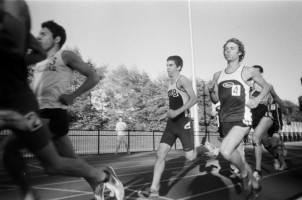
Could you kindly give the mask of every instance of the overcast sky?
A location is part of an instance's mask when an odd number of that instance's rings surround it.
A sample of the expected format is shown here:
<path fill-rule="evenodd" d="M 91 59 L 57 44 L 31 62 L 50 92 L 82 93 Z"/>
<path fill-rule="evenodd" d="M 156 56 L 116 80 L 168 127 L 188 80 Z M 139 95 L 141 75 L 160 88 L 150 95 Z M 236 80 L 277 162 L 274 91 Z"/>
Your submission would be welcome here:
<path fill-rule="evenodd" d="M 184 67 L 182 73 L 190 78 L 192 73 L 192 66 L 195 66 L 195 76 L 207 81 L 211 79 L 214 73 L 226 67 L 226 62 L 223 56 L 222 47 L 227 40 L 234 37 L 242 41 L 246 49 L 246 56 L 242 64 L 249 66 L 257 64 L 262 65 L 264 69 L 264 76 L 268 82 L 273 84 L 276 91 L 282 99 L 287 99 L 297 103 L 298 96 L 302 95 L 302 87 L 300 81 L 302 74 L 302 14 L 302 1 L 191 1 L 191 23 L 192 38 L 190 32 L 189 1 L 180 0 L 168 1 L 116 1 L 62 0 L 58 1 L 36 0 L 27 0 L 31 12 L 32 22 L 32 34 L 38 35 L 41 23 L 48 20 L 53 20 L 61 25 L 66 29 L 67 35 L 66 47 L 78 47 L 85 60 L 90 59 L 99 66 L 106 64 L 109 68 L 114 68 L 120 65 L 124 65 L 130 68 L 134 67 L 149 74 L 153 78 L 166 73 L 166 58 L 171 55 L 180 55 L 184 61 Z M 191 48 L 191 39 L 194 44 Z"/>

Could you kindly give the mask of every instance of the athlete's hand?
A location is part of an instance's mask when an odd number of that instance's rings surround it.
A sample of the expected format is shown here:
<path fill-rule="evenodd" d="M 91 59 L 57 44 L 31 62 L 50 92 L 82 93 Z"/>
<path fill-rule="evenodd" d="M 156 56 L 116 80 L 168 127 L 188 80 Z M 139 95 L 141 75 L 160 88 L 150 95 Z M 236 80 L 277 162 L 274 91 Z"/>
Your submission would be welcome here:
<path fill-rule="evenodd" d="M 169 109 L 169 112 L 168 110 L 167 115 L 168 117 L 173 119 L 174 118 L 178 116 L 179 115 L 178 112 L 174 111 L 176 110 Z"/>
<path fill-rule="evenodd" d="M 163 115 L 159 117 L 158 122 L 165 120 L 167 117 L 168 119 L 167 114 L 166 112 L 164 115 L 163 113 Z"/>
<path fill-rule="evenodd" d="M 252 98 L 254 99 L 249 99 L 247 103 L 246 102 L 246 106 L 250 108 L 251 109 L 256 108 L 259 104 L 260 102 L 261 101 L 256 98 Z"/>
<path fill-rule="evenodd" d="M 74 98 L 70 95 L 64 94 L 60 96 L 58 100 L 60 101 L 58 102 L 60 102 L 64 105 L 69 106 L 67 105 L 72 105 L 74 100 Z"/>

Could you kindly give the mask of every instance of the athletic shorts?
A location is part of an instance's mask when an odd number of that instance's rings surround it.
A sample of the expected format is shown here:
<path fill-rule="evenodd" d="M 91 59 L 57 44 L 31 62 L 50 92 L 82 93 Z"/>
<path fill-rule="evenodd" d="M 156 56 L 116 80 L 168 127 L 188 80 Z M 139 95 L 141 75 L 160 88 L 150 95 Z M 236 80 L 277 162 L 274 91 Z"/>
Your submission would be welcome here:
<path fill-rule="evenodd" d="M 67 112 L 65 109 L 57 108 L 52 109 L 48 108 L 44 109 L 42 109 L 38 111 L 39 116 L 42 118 L 47 119 L 49 120 L 48 125 L 49 128 L 51 132 L 54 137 L 54 139 L 67 135 L 69 131 L 69 121 Z"/>
<path fill-rule="evenodd" d="M 10 94 L 4 97 L 0 97 L 0 109 L 7 109 L 11 110 L 16 111 L 24 115 L 31 113 L 31 116 L 37 117 L 38 118 L 37 112 L 38 108 L 38 103 L 35 96 L 32 91 L 28 88 L 24 88 L 24 92 L 20 93 L 18 93 Z M 17 130 L 12 130 L 14 134 L 16 134 L 25 145 L 30 150 L 33 152 L 40 150 L 48 144 L 50 140 L 50 135 L 46 128 L 46 131 L 44 126 L 41 124 L 42 126 L 36 130 L 32 132 L 23 131 Z"/>
<path fill-rule="evenodd" d="M 261 119 L 266 116 L 269 116 L 267 115 L 268 110 L 267 106 L 263 104 L 259 104 L 256 108 L 252 109 L 251 108 L 252 118 L 252 128 L 255 129 L 258 125 L 259 124 Z"/>
<path fill-rule="evenodd" d="M 258 125 L 260 121 L 263 117 L 268 117 L 272 119 L 273 123 L 271 127 L 269 128 L 268 132 L 268 136 L 271 137 L 274 133 L 279 132 L 280 129 L 282 129 L 282 115 L 280 107 L 273 103 L 273 104 L 266 106 L 262 104 L 259 104 L 257 108 L 253 109 L 252 110 L 252 118 L 253 122 L 252 123 L 252 127 L 255 129 Z"/>
<path fill-rule="evenodd" d="M 221 133 L 220 133 L 223 139 L 225 137 L 234 126 L 245 127 L 250 127 L 250 126 L 246 124 L 242 121 L 239 121 L 235 122 L 221 122 L 220 125 Z"/>
<path fill-rule="evenodd" d="M 270 107 L 270 117 L 272 118 L 273 122 L 273 124 L 268 131 L 268 136 L 271 137 L 272 137 L 274 133 L 278 133 L 282 128 L 283 125 L 282 118 L 281 108 L 275 104 L 271 104 Z"/>
<path fill-rule="evenodd" d="M 190 151 L 194 149 L 194 138 L 192 122 L 190 118 L 188 117 L 182 117 L 174 119 L 169 118 L 164 132 L 161 139 L 160 143 L 165 143 L 172 147 L 175 143 L 176 139 L 179 138 L 182 144 L 184 152 L 185 151 Z"/>

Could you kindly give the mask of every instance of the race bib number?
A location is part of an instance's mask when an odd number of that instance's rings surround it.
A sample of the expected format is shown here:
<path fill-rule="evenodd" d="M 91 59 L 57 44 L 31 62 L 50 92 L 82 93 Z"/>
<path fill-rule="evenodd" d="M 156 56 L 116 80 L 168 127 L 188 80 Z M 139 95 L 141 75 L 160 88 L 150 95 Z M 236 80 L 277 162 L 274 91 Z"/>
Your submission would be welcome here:
<path fill-rule="evenodd" d="M 232 96 L 240 96 L 241 92 L 241 86 L 239 85 L 233 85 L 232 88 Z"/>

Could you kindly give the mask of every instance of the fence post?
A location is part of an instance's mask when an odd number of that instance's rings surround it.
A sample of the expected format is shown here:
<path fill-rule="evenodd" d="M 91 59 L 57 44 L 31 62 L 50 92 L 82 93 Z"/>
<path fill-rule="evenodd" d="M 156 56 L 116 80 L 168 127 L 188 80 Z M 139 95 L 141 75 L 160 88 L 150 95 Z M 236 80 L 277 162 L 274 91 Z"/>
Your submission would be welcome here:
<path fill-rule="evenodd" d="M 128 132 L 128 150 L 130 154 L 130 130 L 126 131 Z M 128 153 L 128 152 L 127 151 L 127 153 Z"/>
<path fill-rule="evenodd" d="M 155 151 L 155 135 L 154 131 L 152 131 L 153 135 L 153 151 Z"/>
<path fill-rule="evenodd" d="M 100 130 L 98 128 L 98 140 L 97 138 L 98 144 L 98 153 L 97 153 L 99 156 L 100 152 Z"/>

